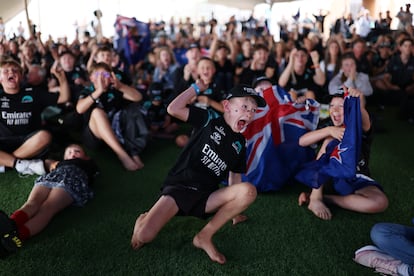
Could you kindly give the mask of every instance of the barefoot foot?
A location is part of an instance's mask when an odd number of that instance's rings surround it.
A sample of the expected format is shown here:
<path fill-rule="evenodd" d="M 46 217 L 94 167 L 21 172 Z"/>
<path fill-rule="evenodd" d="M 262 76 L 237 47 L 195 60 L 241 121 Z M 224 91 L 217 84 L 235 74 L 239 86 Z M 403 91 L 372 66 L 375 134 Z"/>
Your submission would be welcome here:
<path fill-rule="evenodd" d="M 226 260 L 225 256 L 219 252 L 217 250 L 214 245 L 211 241 L 211 239 L 203 239 L 199 233 L 194 237 L 193 241 L 193 245 L 196 247 L 201 249 L 205 251 L 212 261 L 216 262 L 220 264 L 225 264 Z"/>
<path fill-rule="evenodd" d="M 141 214 L 137 219 L 134 227 L 133 234 L 131 240 L 131 245 L 134 250 L 137 250 L 141 248 L 145 243 L 139 240 L 139 236 L 138 238 L 140 227 L 141 229 L 143 219 L 146 217 L 147 213 L 148 212 Z"/>
<path fill-rule="evenodd" d="M 315 215 L 316 216 L 324 220 L 330 220 L 332 217 L 332 215 L 328 207 L 320 200 L 310 200 L 310 202 L 308 206 L 308 209 L 314 213 Z"/>
<path fill-rule="evenodd" d="M 132 156 L 132 158 L 137 165 L 138 166 L 138 170 L 143 168 L 144 166 L 144 164 L 138 155 L 134 155 L 136 156 Z"/>
<path fill-rule="evenodd" d="M 140 169 L 139 165 L 131 158 L 128 156 L 118 156 L 119 159 L 123 165 L 126 170 L 131 171 L 135 171 L 139 169 Z"/>
<path fill-rule="evenodd" d="M 246 215 L 240 214 L 238 215 L 232 219 L 232 224 L 235 225 L 242 222 L 246 221 L 249 218 Z"/>
<path fill-rule="evenodd" d="M 298 201 L 298 205 L 301 206 L 304 204 L 309 204 L 309 200 L 310 194 L 308 193 L 302 192 L 299 196 Z"/>

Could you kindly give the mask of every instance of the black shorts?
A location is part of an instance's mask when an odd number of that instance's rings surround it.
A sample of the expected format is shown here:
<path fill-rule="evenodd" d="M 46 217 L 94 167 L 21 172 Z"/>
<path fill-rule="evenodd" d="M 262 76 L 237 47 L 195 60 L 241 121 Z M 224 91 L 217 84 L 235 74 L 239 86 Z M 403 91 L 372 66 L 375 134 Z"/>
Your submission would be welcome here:
<path fill-rule="evenodd" d="M 193 216 L 198 218 L 205 219 L 212 215 L 205 212 L 206 208 L 206 204 L 209 197 L 214 191 L 200 191 L 192 187 L 188 187 L 183 185 L 178 185 L 176 186 L 164 186 L 161 192 L 161 195 L 168 195 L 172 197 L 175 201 L 179 209 L 177 215 L 182 216 Z"/>
<path fill-rule="evenodd" d="M 104 142 L 100 139 L 98 138 L 94 135 L 89 127 L 89 125 L 86 125 L 83 131 L 82 136 L 82 141 L 84 145 L 90 149 L 94 150 L 98 149 L 103 146 Z"/>
<path fill-rule="evenodd" d="M 30 138 L 42 130 L 38 130 L 33 132 L 32 132 L 27 135 L 10 136 L 4 137 L 0 137 L 0 150 L 11 154 L 23 144 Z"/>

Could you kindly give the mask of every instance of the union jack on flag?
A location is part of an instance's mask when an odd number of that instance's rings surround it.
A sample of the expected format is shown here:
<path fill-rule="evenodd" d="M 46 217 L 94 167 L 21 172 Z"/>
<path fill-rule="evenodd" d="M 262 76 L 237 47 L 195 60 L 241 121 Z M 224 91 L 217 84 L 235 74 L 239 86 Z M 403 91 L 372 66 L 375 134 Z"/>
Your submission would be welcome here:
<path fill-rule="evenodd" d="M 259 108 L 253 120 L 243 133 L 247 141 L 247 170 L 245 175 L 243 175 L 243 179 L 255 185 L 259 192 L 275 191 L 280 189 L 293 177 L 301 164 L 314 159 L 314 151 L 310 148 L 306 148 L 299 146 L 298 141 L 301 136 L 308 131 L 316 129 L 319 118 L 319 103 L 313 100 L 309 99 L 303 104 L 296 103 L 292 101 L 288 93 L 278 86 L 274 86 L 263 91 L 263 96 L 267 102 L 267 106 L 263 108 Z"/>

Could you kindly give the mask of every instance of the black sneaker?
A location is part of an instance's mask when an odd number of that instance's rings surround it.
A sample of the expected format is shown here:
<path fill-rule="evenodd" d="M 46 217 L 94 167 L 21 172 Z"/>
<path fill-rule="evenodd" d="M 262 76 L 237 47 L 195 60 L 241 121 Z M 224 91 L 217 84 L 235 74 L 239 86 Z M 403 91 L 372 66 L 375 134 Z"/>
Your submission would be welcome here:
<path fill-rule="evenodd" d="M 7 216 L 7 214 L 0 210 L 0 258 L 4 258 L 11 254 L 16 252 L 23 245 L 21 240 L 19 239 L 18 234 L 17 228 L 15 222 Z"/>

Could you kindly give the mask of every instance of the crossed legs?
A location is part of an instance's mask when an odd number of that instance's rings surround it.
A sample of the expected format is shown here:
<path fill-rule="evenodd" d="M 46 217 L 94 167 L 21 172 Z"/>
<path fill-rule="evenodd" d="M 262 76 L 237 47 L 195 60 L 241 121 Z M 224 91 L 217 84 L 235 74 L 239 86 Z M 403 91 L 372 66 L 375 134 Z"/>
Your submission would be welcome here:
<path fill-rule="evenodd" d="M 332 218 L 332 214 L 326 204 L 333 204 L 345 209 L 362 213 L 376 213 L 383 212 L 388 206 L 388 200 L 385 194 L 381 190 L 374 186 L 368 186 L 358 190 L 351 194 L 343 196 L 341 195 L 323 195 L 323 186 L 318 189 L 313 189 L 310 195 L 305 193 L 301 193 L 298 200 L 299 205 L 308 204 L 308 209 L 314 213 L 318 217 L 325 220 L 328 220 Z"/>

